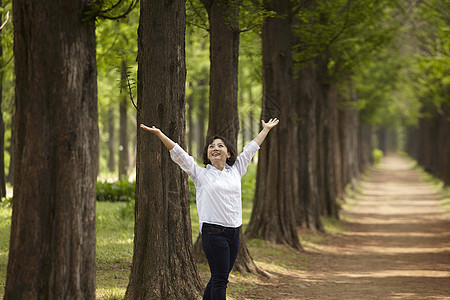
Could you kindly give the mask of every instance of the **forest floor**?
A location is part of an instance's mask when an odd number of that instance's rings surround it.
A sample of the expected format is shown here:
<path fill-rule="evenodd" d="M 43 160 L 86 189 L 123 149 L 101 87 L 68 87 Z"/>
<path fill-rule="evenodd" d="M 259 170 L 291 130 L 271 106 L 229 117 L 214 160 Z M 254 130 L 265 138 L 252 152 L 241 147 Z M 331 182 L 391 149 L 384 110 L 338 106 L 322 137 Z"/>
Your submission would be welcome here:
<path fill-rule="evenodd" d="M 277 254 L 271 258 L 269 253 L 254 250 L 264 245 L 257 245 L 249 241 L 249 249 L 258 265 L 271 274 L 271 279 L 245 275 L 231 275 L 229 287 L 229 299 L 424 299 L 450 299 L 450 211 L 444 211 L 442 197 L 431 183 L 423 182 L 421 172 L 413 169 L 414 163 L 400 156 L 386 156 L 380 165 L 372 169 L 359 184 L 359 192 L 344 205 L 339 232 L 325 234 L 317 241 L 319 234 L 300 230 L 304 252 L 298 253 L 283 246 L 284 255 Z"/>

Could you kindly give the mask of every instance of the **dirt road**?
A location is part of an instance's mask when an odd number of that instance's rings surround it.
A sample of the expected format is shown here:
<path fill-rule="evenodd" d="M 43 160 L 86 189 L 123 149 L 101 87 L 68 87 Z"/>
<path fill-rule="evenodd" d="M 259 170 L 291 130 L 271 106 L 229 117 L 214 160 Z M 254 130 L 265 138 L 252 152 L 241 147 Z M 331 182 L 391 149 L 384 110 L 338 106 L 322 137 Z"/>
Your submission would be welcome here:
<path fill-rule="evenodd" d="M 391 156 L 384 159 L 380 167 L 372 171 L 368 178 L 362 182 L 363 192 L 356 205 L 343 212 L 343 218 L 347 221 L 345 234 L 333 237 L 317 252 L 318 260 L 305 275 L 304 280 L 310 283 L 310 287 L 305 288 L 301 299 L 450 299 L 450 217 L 444 214 L 439 198 L 430 184 L 420 182 L 418 172 L 411 169 L 411 163 L 399 156 Z"/>
<path fill-rule="evenodd" d="M 343 214 L 345 233 L 328 234 L 325 242 L 315 244 L 313 249 L 306 248 L 308 258 L 308 270 L 279 275 L 276 281 L 280 284 L 277 292 L 267 288 L 266 293 L 273 299 L 414 299 L 450 299 L 450 214 L 444 214 L 439 198 L 432 186 L 419 180 L 420 174 L 411 168 L 411 163 L 405 159 L 397 156 L 385 157 L 382 165 L 372 171 L 362 183 L 363 190 L 355 204 L 349 206 Z"/>

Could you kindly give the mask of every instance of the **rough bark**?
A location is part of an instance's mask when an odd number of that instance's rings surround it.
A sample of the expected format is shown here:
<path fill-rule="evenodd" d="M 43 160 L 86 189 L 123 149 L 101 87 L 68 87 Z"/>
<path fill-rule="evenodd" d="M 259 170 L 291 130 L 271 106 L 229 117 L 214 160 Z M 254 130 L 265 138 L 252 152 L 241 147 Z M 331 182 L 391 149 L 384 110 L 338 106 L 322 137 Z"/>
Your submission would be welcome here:
<path fill-rule="evenodd" d="M 14 185 L 13 179 L 14 177 L 13 165 L 14 157 L 14 147 L 15 131 L 15 127 L 14 123 L 15 117 L 15 113 L 13 113 L 11 117 L 11 136 L 9 148 L 10 160 L 9 168 L 8 172 L 7 181 L 8 182 L 12 185 Z"/>
<path fill-rule="evenodd" d="M 297 113 L 299 117 L 299 128 L 297 138 L 299 153 L 299 163 L 298 182 L 300 194 L 297 201 L 297 218 L 299 225 L 315 230 L 320 230 L 322 228 L 319 211 L 319 198 L 317 178 L 317 145 L 316 104 L 319 98 L 317 94 L 319 91 L 316 78 L 316 70 L 312 65 L 308 65 L 300 70 L 296 86 L 297 90 L 297 99 L 296 103 Z"/>
<path fill-rule="evenodd" d="M 289 0 L 265 1 L 266 8 L 279 14 L 275 17 L 266 19 L 262 31 L 263 83 L 262 120 L 272 117 L 279 117 L 280 121 L 279 125 L 272 130 L 262 145 L 259 155 L 255 196 L 251 219 L 245 235 L 251 238 L 260 238 L 276 243 L 285 243 L 296 249 L 301 249 L 296 227 L 295 210 L 295 196 L 291 187 L 297 183 L 292 180 L 297 177 L 293 175 L 292 161 L 298 158 L 298 152 L 294 150 L 294 132 L 293 128 L 295 125 L 292 107 L 292 71 L 293 67 L 291 49 L 291 9 Z"/>
<path fill-rule="evenodd" d="M 337 89 L 335 84 L 326 85 L 322 90 L 326 91 L 324 98 L 323 96 L 325 118 L 323 139 L 324 138 L 322 146 L 324 151 L 324 210 L 324 214 L 331 217 L 339 218 L 339 214 L 337 202 L 338 192 L 338 180 L 336 165 L 336 158 L 338 154 L 337 147 L 338 147 L 337 138 L 338 140 L 337 126 L 338 122 L 337 117 Z"/>
<path fill-rule="evenodd" d="M 5 124 L 3 119 L 2 106 L 2 102 L 3 98 L 2 94 L 3 86 L 3 77 L 4 71 L 3 65 L 1 65 L 0 74 L 0 197 L 6 197 L 6 184 L 5 167 L 4 163 L 5 141 L 4 137 L 5 129 Z M 3 63 L 3 52 L 1 34 L 0 37 L 0 58 Z M 1 7 L 1 0 L 0 5 Z"/>
<path fill-rule="evenodd" d="M 437 145 L 437 157 L 439 162 L 438 167 L 437 176 L 442 179 L 447 186 L 450 185 L 450 131 L 450 107 L 443 103 L 442 108 L 442 112 L 440 116 L 440 128 Z"/>
<path fill-rule="evenodd" d="M 357 165 L 358 155 L 358 121 L 358 113 L 356 109 L 352 107 L 351 102 L 343 102 L 338 112 L 339 124 L 339 134 L 341 158 L 341 162 L 342 186 L 344 190 L 348 183 L 353 187 L 354 185 L 354 181 L 359 174 L 359 169 Z"/>
<path fill-rule="evenodd" d="M 126 91 L 121 93 L 119 108 L 120 117 L 119 150 L 119 180 L 127 179 L 127 173 L 129 165 L 129 149 L 128 145 L 129 141 L 128 134 L 128 129 L 127 122 L 128 124 L 127 112 L 128 100 Z M 127 65 L 125 60 L 122 60 L 121 67 L 121 89 L 126 90 L 127 74 Z"/>
<path fill-rule="evenodd" d="M 188 129 L 187 140 L 188 138 L 187 145 L 187 150 L 192 156 L 194 152 L 193 147 L 194 136 L 194 132 L 193 123 L 194 125 L 193 118 L 193 110 L 194 112 L 193 103 L 193 97 L 191 96 L 186 98 L 187 110 L 187 123 Z"/>
<path fill-rule="evenodd" d="M 196 265 L 192 255 L 192 236 L 190 222 L 190 212 L 187 176 L 170 158 L 169 152 L 155 136 L 138 129 L 137 142 L 137 170 L 136 185 L 134 250 L 129 283 L 124 299 L 200 299 L 202 287 Z M 185 3 L 181 0 L 168 1 L 142 1 L 138 37 L 138 109 L 137 122 L 157 126 L 185 149 L 185 79 L 186 75 L 184 41 L 185 29 Z"/>
<path fill-rule="evenodd" d="M 422 113 L 426 113 L 428 117 L 419 120 L 418 129 L 410 131 L 408 135 L 408 153 L 418 160 L 416 161 L 429 173 L 443 180 L 446 185 L 449 185 L 450 181 L 449 175 L 450 175 L 449 167 L 450 161 L 449 157 L 450 151 L 450 143 L 448 137 L 450 130 L 450 123 L 449 118 L 450 112 L 450 108 L 444 103 L 439 110 L 427 108 L 423 109 Z"/>
<path fill-rule="evenodd" d="M 9 256 L 5 292 L 5 299 L 95 299 L 95 186 L 98 167 L 98 134 L 95 35 L 94 23 L 81 22 L 88 1 L 57 1 L 37 0 L 32 2 L 17 0 L 13 6 L 15 70 L 16 80 L 15 92 L 16 102 L 14 152 L 14 193 Z"/>
<path fill-rule="evenodd" d="M 198 120 L 197 153 L 197 160 L 201 160 L 203 149 L 205 142 L 206 139 L 205 134 L 206 130 L 205 129 L 205 123 L 207 119 L 207 110 L 206 106 L 207 102 L 206 95 L 202 95 L 201 99 L 199 99 L 199 104 L 198 102 L 199 108 Z M 203 81 L 202 84 L 204 84 Z"/>
<path fill-rule="evenodd" d="M 208 12 L 210 28 L 210 59 L 211 63 L 210 70 L 210 86 L 209 119 L 207 136 L 220 135 L 229 138 L 236 148 L 236 143 L 239 130 L 239 117 L 237 113 L 238 97 L 238 66 L 239 44 L 238 5 L 236 0 L 202 0 Z"/>

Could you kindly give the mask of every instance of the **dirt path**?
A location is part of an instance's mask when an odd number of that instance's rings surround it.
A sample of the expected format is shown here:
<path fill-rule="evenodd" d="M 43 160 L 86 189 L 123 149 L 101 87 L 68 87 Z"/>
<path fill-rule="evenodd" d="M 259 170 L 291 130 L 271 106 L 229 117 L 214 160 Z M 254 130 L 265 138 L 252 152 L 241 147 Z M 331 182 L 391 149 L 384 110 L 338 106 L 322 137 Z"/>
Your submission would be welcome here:
<path fill-rule="evenodd" d="M 411 163 L 398 156 L 385 157 L 382 165 L 376 169 L 362 182 L 363 194 L 358 199 L 357 203 L 343 212 L 345 232 L 328 236 L 324 242 L 316 244 L 310 249 L 306 248 L 308 257 L 308 270 L 281 275 L 277 280 L 279 285 L 278 293 L 272 293 L 271 299 L 442 299 L 450 299 L 450 214 L 444 214 L 438 196 L 431 185 L 419 181 L 419 173 L 411 169 Z"/>

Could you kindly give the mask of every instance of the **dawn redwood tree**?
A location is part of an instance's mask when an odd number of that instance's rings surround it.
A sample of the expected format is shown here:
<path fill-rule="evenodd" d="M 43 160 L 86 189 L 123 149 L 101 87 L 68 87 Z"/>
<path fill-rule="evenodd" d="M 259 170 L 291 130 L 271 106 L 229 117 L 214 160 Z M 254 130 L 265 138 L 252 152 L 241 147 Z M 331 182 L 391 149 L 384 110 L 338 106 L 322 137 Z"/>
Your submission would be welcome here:
<path fill-rule="evenodd" d="M 295 107 L 300 120 L 296 142 L 298 143 L 299 153 L 300 157 L 299 162 L 298 179 L 300 196 L 297 199 L 296 207 L 298 224 L 313 230 L 318 229 L 323 229 L 320 217 L 320 206 L 317 176 L 317 166 L 318 162 L 317 155 L 317 149 L 318 145 L 317 138 L 316 111 L 316 103 L 320 96 L 320 91 L 317 84 L 316 76 L 316 69 L 311 62 L 301 68 L 298 72 L 298 78 L 295 85 L 297 101 Z"/>
<path fill-rule="evenodd" d="M 134 250 L 129 283 L 124 299 L 200 299 L 202 287 L 196 265 L 192 255 L 192 236 L 190 222 L 190 211 L 187 176 L 171 159 L 169 153 L 162 143 L 155 137 L 138 130 L 137 139 L 137 159 Z M 151 124 L 159 127 L 184 148 L 185 144 L 185 81 L 186 77 L 185 54 L 185 2 L 181 0 L 168 1 L 141 1 L 138 37 L 138 80 L 137 85 L 138 103 L 137 123 Z"/>
<path fill-rule="evenodd" d="M 209 116 L 207 136 L 219 135 L 229 139 L 235 148 L 237 147 L 237 138 L 239 130 L 238 99 L 238 71 L 239 49 L 239 40 L 240 32 L 238 19 L 239 13 L 238 1 L 234 0 L 230 1 L 226 0 L 201 0 L 207 11 L 209 22 L 210 44 L 210 85 Z M 239 250 L 237 259 L 233 268 L 238 271 L 266 275 L 254 262 L 247 248 L 241 231 L 241 237 Z M 206 261 L 201 246 L 201 235 L 199 235 L 194 247 L 196 257 L 201 261 Z"/>
<path fill-rule="evenodd" d="M 0 125 L 0 152 L 1 150 L 0 157 L 0 196 L 5 198 L 6 194 L 6 175 L 5 177 L 4 153 L 5 137 L 4 139 L 5 129 L 5 123 L 3 119 L 2 108 L 1 108 L 3 100 L 2 92 L 3 88 L 3 76 L 4 72 L 3 59 L 3 48 L 1 44 L 2 38 L 0 34 L 0 62 L 1 60 L 0 69 Z M 0 24 L 4 22 L 1 17 L 0 19 Z M 0 7 L 2 3 L 0 0 Z M 1 28 L 0 31 L 1 34 Z"/>
<path fill-rule="evenodd" d="M 319 189 L 321 192 L 321 210 L 322 214 L 332 217 L 339 218 L 338 212 L 338 208 L 336 200 L 340 189 L 337 188 L 337 185 L 340 180 L 340 170 L 337 169 L 338 154 L 340 154 L 338 135 L 338 97 L 336 83 L 329 75 L 327 66 L 329 63 L 329 57 L 325 54 L 316 64 L 319 66 L 317 72 L 319 75 L 317 79 L 321 96 L 318 100 L 317 110 L 318 110 L 316 123 L 318 124 L 319 135 L 321 139 L 317 147 L 320 159 L 319 163 L 320 167 L 320 171 L 317 175 L 319 179 Z M 317 228 L 322 230 L 324 228 Z"/>
<path fill-rule="evenodd" d="M 15 71 L 16 78 L 15 87 L 14 190 L 9 256 L 4 299 L 95 299 L 95 191 L 98 161 L 97 79 L 96 74 L 95 31 L 94 22 L 82 22 L 83 14 L 89 1 L 57 1 L 37 0 L 32 2 L 16 0 L 13 6 Z"/>
<path fill-rule="evenodd" d="M 294 163 L 298 158 L 298 152 L 294 147 L 294 141 L 296 134 L 292 105 L 293 101 L 292 75 L 293 75 L 291 23 L 291 0 L 269 0 L 264 2 L 265 9 L 276 12 L 277 16 L 267 18 L 262 29 L 263 88 L 262 111 L 262 120 L 271 117 L 278 117 L 280 122 L 276 129 L 270 135 L 262 146 L 259 155 L 255 196 L 251 219 L 245 235 L 250 238 L 261 238 L 272 242 L 288 244 L 296 249 L 301 249 L 296 227 L 295 210 L 295 195 L 293 187 L 297 184 Z"/>
<path fill-rule="evenodd" d="M 107 121 L 108 133 L 108 171 L 110 172 L 114 172 L 115 168 L 115 160 L 114 156 L 115 150 L 115 132 L 114 134 L 115 128 L 114 115 L 113 108 L 109 106 L 108 111 L 108 117 Z"/>
<path fill-rule="evenodd" d="M 227 137 L 236 147 L 236 143 L 239 130 L 238 105 L 238 71 L 239 45 L 238 2 L 237 0 L 201 0 L 207 10 L 209 19 L 210 47 L 210 90 L 209 119 L 207 136 L 220 135 Z"/>
<path fill-rule="evenodd" d="M 127 126 L 128 121 L 127 114 L 128 97 L 127 88 L 127 64 L 125 59 L 122 59 L 121 64 L 121 82 L 120 86 L 121 92 L 119 103 L 120 122 L 119 143 L 119 180 L 127 179 L 129 164 L 129 155 L 128 142 L 129 142 Z"/>

